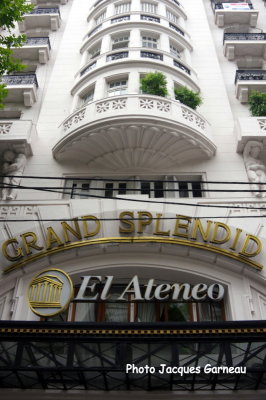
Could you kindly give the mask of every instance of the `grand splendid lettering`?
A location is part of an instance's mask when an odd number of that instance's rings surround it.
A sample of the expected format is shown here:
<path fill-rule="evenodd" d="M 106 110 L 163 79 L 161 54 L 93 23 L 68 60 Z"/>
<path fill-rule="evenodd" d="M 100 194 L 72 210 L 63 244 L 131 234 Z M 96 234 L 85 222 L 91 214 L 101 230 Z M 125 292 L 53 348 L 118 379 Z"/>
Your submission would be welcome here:
<path fill-rule="evenodd" d="M 54 251 L 58 251 L 76 246 L 91 244 L 97 241 L 102 242 L 110 240 L 120 242 L 127 240 L 127 238 L 137 241 L 154 240 L 158 237 L 165 238 L 163 240 L 183 245 L 192 246 L 196 243 L 206 250 L 221 249 L 227 255 L 242 258 L 248 258 L 256 256 L 262 251 L 262 245 L 260 239 L 255 236 L 245 233 L 239 228 L 233 228 L 222 222 L 205 221 L 187 216 L 177 215 L 175 219 L 163 221 L 164 216 L 160 213 L 153 214 L 147 211 L 124 211 L 120 213 L 117 225 L 112 222 L 113 226 L 113 231 L 118 233 L 115 237 L 109 238 L 105 238 L 101 235 L 102 225 L 102 221 L 94 215 L 90 215 L 82 216 L 70 223 L 62 221 L 60 226 L 54 227 L 50 226 L 46 228 L 44 239 L 33 232 L 26 232 L 17 237 L 13 237 L 5 241 L 2 246 L 2 253 L 6 259 L 12 262 L 19 261 L 26 259 L 33 259 L 36 255 L 43 256 L 48 253 Z"/>

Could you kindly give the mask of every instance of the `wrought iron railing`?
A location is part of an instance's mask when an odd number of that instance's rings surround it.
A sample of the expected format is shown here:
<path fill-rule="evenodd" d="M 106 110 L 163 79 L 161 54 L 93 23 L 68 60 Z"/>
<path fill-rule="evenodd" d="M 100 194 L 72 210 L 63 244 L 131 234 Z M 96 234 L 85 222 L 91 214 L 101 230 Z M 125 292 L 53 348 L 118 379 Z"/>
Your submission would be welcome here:
<path fill-rule="evenodd" d="M 93 63 L 89 65 L 84 69 L 80 72 L 80 76 L 84 75 L 85 73 L 95 68 L 97 63 L 96 61 L 94 62 Z"/>
<path fill-rule="evenodd" d="M 244 41 L 250 40 L 255 41 L 257 41 L 266 40 L 266 33 L 224 33 L 223 41 L 229 40 Z"/>
<path fill-rule="evenodd" d="M 115 53 L 111 54 L 106 57 L 106 61 L 110 61 L 126 58 L 128 57 L 128 51 L 124 51 L 124 52 Z"/>
<path fill-rule="evenodd" d="M 29 14 L 53 14 L 55 13 L 60 15 L 60 11 L 58 7 L 51 7 L 47 8 L 39 7 L 41 8 L 36 8 L 32 10 Z"/>
<path fill-rule="evenodd" d="M 88 33 L 88 37 L 89 37 L 98 31 L 102 28 L 102 25 L 101 24 L 99 25 Z"/>
<path fill-rule="evenodd" d="M 189 69 L 181 63 L 179 61 L 173 60 L 173 62 L 174 66 L 175 66 L 182 70 L 188 74 L 191 75 L 191 73 L 190 69 Z"/>
<path fill-rule="evenodd" d="M 236 72 L 235 79 L 235 83 L 239 80 L 265 80 L 266 82 L 266 70 L 237 70 Z"/>
<path fill-rule="evenodd" d="M 49 49 L 51 49 L 51 45 L 50 42 L 49 37 L 29 37 L 26 39 L 26 43 L 25 41 L 24 46 L 44 45 L 48 45 Z"/>
<path fill-rule="evenodd" d="M 171 23 L 169 23 L 169 27 L 173 29 L 177 32 L 183 36 L 186 34 L 180 29 L 178 27 Z"/>
<path fill-rule="evenodd" d="M 36 74 L 18 74 L 16 75 L 4 75 L 0 80 L 8 86 L 11 85 L 34 85 L 37 87 L 38 87 L 38 83 L 37 79 Z"/>
<path fill-rule="evenodd" d="M 144 20 L 152 22 L 160 23 L 160 18 L 158 18 L 153 16 L 147 15 L 143 15 L 143 13 L 141 16 L 141 20 Z"/>
<path fill-rule="evenodd" d="M 157 53 L 146 51 L 141 51 L 140 53 L 141 57 L 146 58 L 156 59 L 159 60 L 163 61 L 163 55 L 159 53 Z"/>
<path fill-rule="evenodd" d="M 130 15 L 125 15 L 123 16 L 122 16 L 111 19 L 111 24 L 117 23 L 130 20 Z"/>

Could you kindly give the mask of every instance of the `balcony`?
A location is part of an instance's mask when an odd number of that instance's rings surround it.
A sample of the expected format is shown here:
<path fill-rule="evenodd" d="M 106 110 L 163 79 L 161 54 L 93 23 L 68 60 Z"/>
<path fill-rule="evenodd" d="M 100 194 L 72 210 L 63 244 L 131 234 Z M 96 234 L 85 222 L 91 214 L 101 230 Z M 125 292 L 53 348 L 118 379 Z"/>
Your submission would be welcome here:
<path fill-rule="evenodd" d="M 107 63 L 109 61 L 120 60 L 118 59 L 128 58 L 128 51 L 124 51 L 122 52 L 114 53 L 107 56 L 106 59 Z"/>
<path fill-rule="evenodd" d="M 224 33 L 224 55 L 231 61 L 237 59 L 238 61 L 238 65 L 242 67 L 247 67 L 260 68 L 263 62 L 266 58 L 266 33 Z"/>
<path fill-rule="evenodd" d="M 153 22 L 160 23 L 160 18 L 154 17 L 155 16 L 145 15 L 141 15 L 140 18 L 142 20 Z"/>
<path fill-rule="evenodd" d="M 195 398 L 208 400 L 215 399 L 234 399 L 238 398 L 260 400 L 265 398 L 265 339 L 265 321 L 218 321 L 212 322 L 124 323 L 61 322 L 47 321 L 0 321 L 1 364 L 1 375 L 0 382 L 3 399 L 11 399 L 8 394 L 29 392 L 25 398 L 32 399 L 43 393 L 51 392 L 51 398 L 55 398 L 54 393 L 58 393 L 58 398 L 81 398 L 77 392 L 85 393 L 88 398 L 100 398 L 94 391 L 108 392 L 108 398 L 148 398 L 145 393 L 153 391 L 151 398 Z M 246 373 L 242 374 L 229 372 L 213 373 L 204 369 L 208 365 L 216 369 L 222 367 L 231 367 L 246 368 Z M 157 370 L 153 373 L 147 372 L 140 375 L 131 372 L 125 373 L 127 364 L 143 368 L 144 364 Z M 187 373 L 162 373 L 162 362 L 167 366 L 178 366 L 186 369 Z M 200 370 L 200 374 L 195 374 L 195 364 Z M 203 391 L 203 397 L 197 392 Z M 220 396 L 221 391 L 225 396 Z M 120 392 L 118 396 L 117 387 Z"/>
<path fill-rule="evenodd" d="M 216 148 L 212 140 L 211 128 L 208 123 L 201 115 L 177 101 L 156 96 L 146 95 L 126 94 L 93 102 L 69 116 L 62 124 L 62 136 L 53 149 L 54 156 L 58 160 L 73 160 L 86 163 L 89 167 L 107 167 L 113 169 L 121 168 L 128 169 L 149 168 L 153 170 L 155 168 L 172 167 L 189 162 L 196 159 L 205 159 L 213 156 Z"/>
<path fill-rule="evenodd" d="M 130 15 L 126 15 L 122 16 L 111 19 L 111 24 L 113 24 L 126 21 L 130 20 Z"/>
<path fill-rule="evenodd" d="M 141 51 L 140 54 L 141 57 L 144 58 L 148 58 L 155 59 L 163 61 L 163 56 L 162 54 L 148 51 Z"/>
<path fill-rule="evenodd" d="M 29 13 L 24 15 L 24 19 L 18 23 L 20 32 L 24 32 L 39 29 L 41 28 L 56 31 L 59 29 L 61 21 L 59 7 L 42 8 L 37 8 Z"/>
<path fill-rule="evenodd" d="M 248 103 L 248 98 L 252 90 L 254 90 L 262 92 L 266 92 L 266 70 L 237 70 L 235 77 L 236 92 L 236 96 L 240 101 L 242 103 Z"/>
<path fill-rule="evenodd" d="M 93 61 L 93 63 L 89 65 L 80 72 L 80 76 L 84 75 L 86 73 L 91 70 L 95 68 L 97 64 L 96 60 L 94 63 Z"/>
<path fill-rule="evenodd" d="M 245 118 L 243 117 L 238 119 L 236 127 L 236 131 L 238 140 L 237 149 L 238 152 L 242 153 L 247 142 L 251 140 L 262 142 L 266 149 L 266 117 L 249 117 Z"/>
<path fill-rule="evenodd" d="M 12 48 L 12 52 L 15 58 L 23 60 L 27 60 L 28 63 L 32 61 L 36 61 L 41 64 L 45 64 L 49 59 L 50 51 L 51 47 L 50 44 L 49 37 L 28 37 L 22 48 Z"/>
<path fill-rule="evenodd" d="M 174 30 L 178 33 L 182 35 L 183 36 L 185 36 L 185 33 L 179 28 L 175 25 L 171 23 L 169 23 L 169 27 Z"/>
<path fill-rule="evenodd" d="M 5 151 L 7 149 L 12 149 L 18 153 L 21 152 L 25 153 L 28 156 L 32 154 L 31 143 L 31 138 L 34 129 L 31 121 L 26 121 L 20 120 L 14 121 L 4 120 L 0 121 L 0 141 L 1 151 Z"/>
<path fill-rule="evenodd" d="M 259 12 L 256 10 L 254 10 L 251 1 L 248 0 L 245 2 L 236 1 L 232 3 L 227 0 L 223 1 L 217 0 L 211 0 L 212 6 L 215 16 L 215 22 L 218 27 L 224 27 L 225 25 L 229 25 L 238 24 L 247 25 L 251 27 L 256 27 Z"/>
<path fill-rule="evenodd" d="M 8 91 L 8 95 L 5 101 L 7 103 L 21 103 L 27 107 L 31 107 L 37 100 L 37 92 L 38 84 L 36 74 L 19 74 L 15 75 L 4 75 L 1 80 L 2 82 L 6 84 Z"/>
<path fill-rule="evenodd" d="M 46 2 L 49 5 L 53 4 L 57 5 L 62 4 L 60 5 L 64 5 L 68 3 L 68 0 L 31 0 L 31 3 L 36 5 L 40 5 L 39 4 L 43 6 Z"/>

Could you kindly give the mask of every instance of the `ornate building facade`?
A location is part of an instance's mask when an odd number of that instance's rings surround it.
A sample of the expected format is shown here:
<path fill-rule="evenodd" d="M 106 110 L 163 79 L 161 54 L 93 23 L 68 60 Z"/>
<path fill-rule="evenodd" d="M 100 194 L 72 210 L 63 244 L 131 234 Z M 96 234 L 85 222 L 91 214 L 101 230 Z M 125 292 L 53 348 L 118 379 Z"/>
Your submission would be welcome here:
<path fill-rule="evenodd" d="M 0 152 L 2 184 L 0 207 L 1 230 L 0 331 L 0 388 L 5 399 L 66 398 L 142 398 L 165 399 L 165 395 L 178 398 L 215 399 L 265 399 L 266 390 L 266 232 L 265 228 L 266 162 L 266 116 L 251 116 L 248 104 L 251 93 L 266 93 L 266 9 L 262 0 L 230 3 L 216 0 L 130 0 L 99 0 L 95 2 L 82 0 L 34 0 L 35 8 L 18 26 L 17 30 L 28 35 L 24 47 L 13 49 L 13 54 L 27 65 L 25 72 L 1 77 L 8 89 L 8 96 L 0 113 Z M 161 73 L 166 80 L 165 97 L 140 89 L 142 80 L 152 73 Z M 178 99 L 177 91 L 183 87 L 200 94 L 204 102 L 195 110 Z"/>

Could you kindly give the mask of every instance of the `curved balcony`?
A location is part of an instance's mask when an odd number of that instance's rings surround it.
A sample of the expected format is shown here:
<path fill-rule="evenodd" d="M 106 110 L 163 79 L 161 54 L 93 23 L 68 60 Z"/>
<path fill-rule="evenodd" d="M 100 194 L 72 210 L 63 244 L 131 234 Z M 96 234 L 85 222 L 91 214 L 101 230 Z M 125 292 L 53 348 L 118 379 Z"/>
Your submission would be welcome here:
<path fill-rule="evenodd" d="M 85 43 L 84 41 L 81 51 L 83 51 L 83 48 L 87 46 L 89 42 L 93 39 L 98 40 L 100 37 L 110 33 L 114 33 L 114 30 L 124 28 L 128 30 L 130 27 L 134 28 L 137 26 L 141 28 L 149 29 L 154 30 L 158 33 L 161 31 L 166 33 L 169 35 L 174 35 L 190 50 L 192 50 L 192 46 L 190 42 L 190 35 L 184 28 L 180 26 L 175 22 L 169 20 L 166 16 L 159 14 L 154 14 L 150 15 L 144 12 L 140 11 L 134 12 L 127 12 L 123 14 L 114 15 L 105 19 L 99 24 L 91 29 L 84 38 Z"/>
<path fill-rule="evenodd" d="M 213 156 L 216 148 L 212 140 L 211 128 L 206 120 L 196 112 L 177 101 L 150 95 L 144 95 L 127 94 L 93 102 L 78 110 L 67 118 L 62 125 L 62 137 L 53 148 L 53 154 L 57 160 L 73 160 L 85 163 L 91 167 L 99 167 L 113 169 L 121 168 L 128 169 L 146 168 L 150 169 L 176 166 L 192 160 L 209 158 Z"/>
<path fill-rule="evenodd" d="M 142 63 L 142 69 L 144 72 L 148 68 L 160 71 L 175 79 L 184 85 L 195 91 L 199 91 L 200 89 L 197 83 L 197 76 L 194 70 L 187 63 L 180 59 L 176 59 L 171 53 L 158 49 L 152 49 L 144 47 L 132 48 L 134 47 L 129 47 L 125 48 L 117 49 L 101 54 L 96 58 L 90 59 L 88 63 L 80 70 L 76 76 L 76 81 L 72 89 L 72 95 L 76 94 L 80 89 L 84 89 L 91 78 L 96 80 L 100 71 L 110 72 L 116 69 L 116 73 L 120 69 L 127 68 L 128 72 L 140 68 L 140 63 Z"/>

